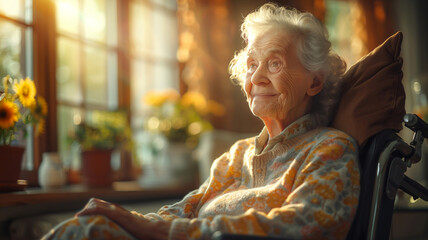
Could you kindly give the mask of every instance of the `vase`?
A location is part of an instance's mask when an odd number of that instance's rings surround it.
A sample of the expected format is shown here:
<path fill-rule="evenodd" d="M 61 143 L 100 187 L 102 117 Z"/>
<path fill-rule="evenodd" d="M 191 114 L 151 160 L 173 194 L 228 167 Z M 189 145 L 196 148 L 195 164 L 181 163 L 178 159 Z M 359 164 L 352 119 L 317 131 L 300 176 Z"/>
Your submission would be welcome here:
<path fill-rule="evenodd" d="M 25 148 L 16 146 L 0 146 L 0 183 L 16 184 L 20 176 L 21 170 L 22 161 Z"/>
<path fill-rule="evenodd" d="M 63 165 L 58 153 L 44 153 L 43 155 L 42 162 L 39 168 L 39 183 L 41 187 L 46 188 L 56 188 L 60 187 L 64 185 L 66 181 L 66 175 L 64 170 Z"/>
<path fill-rule="evenodd" d="M 195 179 L 198 175 L 197 163 L 193 156 L 193 149 L 188 148 L 185 143 L 177 142 L 169 142 L 167 149 L 167 155 L 168 161 L 170 165 L 172 176 L 175 183 L 182 184 L 194 184 Z"/>
<path fill-rule="evenodd" d="M 81 152 L 81 162 L 82 160 L 81 172 L 84 184 L 90 187 L 111 187 L 113 182 L 113 177 L 111 165 L 111 156 L 112 150 L 92 149 L 94 150 L 85 150 Z"/>

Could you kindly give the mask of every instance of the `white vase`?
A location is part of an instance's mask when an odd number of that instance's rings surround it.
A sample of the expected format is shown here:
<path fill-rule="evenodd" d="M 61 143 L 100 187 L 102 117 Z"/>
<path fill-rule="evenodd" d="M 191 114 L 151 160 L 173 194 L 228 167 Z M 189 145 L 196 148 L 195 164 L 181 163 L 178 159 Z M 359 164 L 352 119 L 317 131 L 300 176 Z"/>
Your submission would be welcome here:
<path fill-rule="evenodd" d="M 191 183 L 195 180 L 195 176 L 198 175 L 198 171 L 197 166 L 195 166 L 196 162 L 193 156 L 193 150 L 188 148 L 185 143 L 177 142 L 169 142 L 167 149 L 168 163 L 170 166 L 173 178 L 176 183 L 185 184 Z"/>
<path fill-rule="evenodd" d="M 64 185 L 66 181 L 66 176 L 64 168 L 59 156 L 58 153 L 44 153 L 43 155 L 42 162 L 40 166 L 38 174 L 40 186 L 44 188 L 56 188 L 60 187 Z"/>

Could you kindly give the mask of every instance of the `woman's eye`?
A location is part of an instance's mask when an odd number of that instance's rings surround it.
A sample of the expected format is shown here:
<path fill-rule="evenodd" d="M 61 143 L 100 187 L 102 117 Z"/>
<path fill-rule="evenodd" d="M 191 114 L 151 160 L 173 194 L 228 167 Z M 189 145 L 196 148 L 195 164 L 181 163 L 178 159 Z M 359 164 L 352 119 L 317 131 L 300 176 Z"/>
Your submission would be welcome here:
<path fill-rule="evenodd" d="M 248 66 L 247 72 L 250 73 L 254 73 L 256 71 L 257 67 L 257 65 L 253 63 L 250 63 Z"/>
<path fill-rule="evenodd" d="M 281 62 L 276 60 L 272 60 L 274 61 L 269 61 L 268 66 L 269 72 L 274 73 L 279 72 L 282 66 Z"/>

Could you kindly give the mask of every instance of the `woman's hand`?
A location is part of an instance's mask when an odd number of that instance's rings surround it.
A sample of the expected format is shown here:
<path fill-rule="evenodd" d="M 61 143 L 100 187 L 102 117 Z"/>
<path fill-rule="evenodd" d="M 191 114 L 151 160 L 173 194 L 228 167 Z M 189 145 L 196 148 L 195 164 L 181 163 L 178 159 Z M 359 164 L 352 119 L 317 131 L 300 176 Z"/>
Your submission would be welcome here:
<path fill-rule="evenodd" d="M 122 207 L 116 204 L 110 203 L 100 199 L 95 198 L 91 198 L 88 203 L 87 203 L 83 209 L 75 214 L 76 217 L 80 216 L 89 215 L 103 215 L 113 220 L 119 221 L 118 220 L 123 218 L 127 218 L 128 216 L 129 211 L 128 211 Z"/>
<path fill-rule="evenodd" d="M 118 224 L 124 229 L 139 239 L 167 239 L 169 234 L 170 222 L 162 221 L 156 221 L 156 222 L 147 220 L 144 216 L 133 214 L 131 212 L 116 204 L 111 203 L 95 198 L 91 198 L 84 208 L 75 215 L 76 217 L 80 216 L 89 215 L 104 215 Z"/>

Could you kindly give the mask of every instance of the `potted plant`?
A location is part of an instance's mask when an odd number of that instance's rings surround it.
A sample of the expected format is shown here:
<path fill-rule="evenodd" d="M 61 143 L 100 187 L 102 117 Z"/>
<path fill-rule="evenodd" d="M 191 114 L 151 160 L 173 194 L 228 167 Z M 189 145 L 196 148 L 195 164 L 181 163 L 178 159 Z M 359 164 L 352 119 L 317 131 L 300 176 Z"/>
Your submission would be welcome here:
<path fill-rule="evenodd" d="M 176 90 L 168 89 L 159 91 L 150 91 L 144 97 L 143 101 L 149 108 L 148 118 L 145 124 L 145 129 L 149 132 L 159 134 L 165 138 L 167 143 L 165 148 L 167 160 L 167 164 L 175 181 L 189 182 L 193 180 L 193 173 L 198 166 L 194 161 L 192 152 L 198 146 L 201 135 L 205 132 L 212 130 L 212 125 L 207 119 L 208 115 L 220 116 L 224 114 L 224 107 L 215 101 L 206 99 L 201 93 L 193 91 L 189 91 L 181 96 Z"/>
<path fill-rule="evenodd" d="M 71 136 L 71 140 L 79 143 L 81 151 L 81 171 L 84 183 L 90 187 L 110 187 L 113 182 L 113 174 L 111 166 L 111 155 L 113 150 L 123 148 L 129 148 L 132 146 L 131 135 L 131 131 L 128 126 L 126 118 L 119 112 L 111 112 L 93 111 L 90 116 L 90 120 L 81 123 L 75 126 L 75 130 Z"/>
<path fill-rule="evenodd" d="M 149 117 L 144 127 L 149 131 L 161 133 L 169 142 L 178 143 L 183 143 L 189 148 L 194 148 L 198 145 L 201 134 L 212 129 L 212 125 L 205 117 L 210 114 L 216 116 L 220 116 L 224 114 L 224 107 L 215 101 L 206 99 L 201 93 L 193 91 L 186 92 L 181 98 L 176 90 L 169 89 L 160 91 L 151 91 L 146 94 L 144 98 L 144 103 L 150 107 Z"/>
<path fill-rule="evenodd" d="M 25 148 L 20 143 L 27 135 L 27 126 L 31 125 L 35 126 L 36 134 L 42 133 L 44 130 L 45 119 L 47 115 L 47 104 L 43 97 L 37 95 L 37 91 L 34 82 L 29 78 L 17 80 L 12 78 L 8 75 L 2 79 L 2 84 L 0 90 L 0 166 L 0 182 L 5 183 L 16 184 L 20 174 L 23 153 Z"/>

